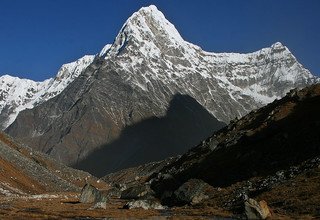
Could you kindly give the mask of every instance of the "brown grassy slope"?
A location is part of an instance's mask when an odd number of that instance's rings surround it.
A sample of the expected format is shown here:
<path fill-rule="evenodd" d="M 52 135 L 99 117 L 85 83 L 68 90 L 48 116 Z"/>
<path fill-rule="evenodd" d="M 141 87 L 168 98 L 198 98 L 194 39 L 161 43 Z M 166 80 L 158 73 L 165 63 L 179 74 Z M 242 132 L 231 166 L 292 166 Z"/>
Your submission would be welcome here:
<path fill-rule="evenodd" d="M 53 191 L 78 191 L 86 182 L 90 182 L 100 188 L 104 188 L 108 186 L 102 181 L 97 182 L 96 178 L 85 172 L 73 169 L 70 168 L 56 162 L 45 155 L 32 150 L 31 149 L 16 142 L 8 136 L 0 132 L 0 184 L 2 189 L 7 190 L 12 193 L 16 193 L 20 191 L 20 194 L 27 193 L 43 193 Z"/>

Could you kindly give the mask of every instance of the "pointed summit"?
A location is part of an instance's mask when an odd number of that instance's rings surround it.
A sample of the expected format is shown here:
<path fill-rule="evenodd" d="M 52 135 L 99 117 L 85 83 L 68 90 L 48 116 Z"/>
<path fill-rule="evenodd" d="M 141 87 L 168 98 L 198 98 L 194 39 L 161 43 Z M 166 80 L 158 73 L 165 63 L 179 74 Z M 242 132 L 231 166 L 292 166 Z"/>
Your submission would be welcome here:
<path fill-rule="evenodd" d="M 138 11 L 133 14 L 126 22 L 124 26 L 128 27 L 129 25 L 132 30 L 137 29 L 141 31 L 147 31 L 151 34 L 156 35 L 154 34 L 158 34 L 158 32 L 162 32 L 162 34 L 166 34 L 172 39 L 174 39 L 178 41 L 184 41 L 177 30 L 176 30 L 175 26 L 166 19 L 164 15 L 161 11 L 159 11 L 157 7 L 153 5 L 148 6 L 150 7 L 143 7 Z"/>
<path fill-rule="evenodd" d="M 165 46 L 171 46 L 185 45 L 186 43 L 176 29 L 174 25 L 167 20 L 162 12 L 158 10 L 156 6 L 150 4 L 150 6 L 141 8 L 140 10 L 134 13 L 130 16 L 122 27 L 114 42 L 109 51 L 108 55 L 119 55 L 126 46 L 139 48 L 144 45 L 143 53 L 147 54 L 152 56 L 160 52 L 159 50 Z M 150 52 L 154 54 L 150 54 Z"/>
<path fill-rule="evenodd" d="M 274 57 L 278 57 L 278 58 L 282 57 L 288 59 L 290 59 L 296 61 L 296 58 L 287 47 L 280 42 L 274 42 L 269 48 L 269 54 L 273 56 Z"/>
<path fill-rule="evenodd" d="M 285 47 L 281 42 L 277 42 L 273 44 L 272 43 L 271 47 L 276 49 L 277 47 L 277 49 L 280 48 L 285 48 Z"/>
<path fill-rule="evenodd" d="M 279 52 L 280 51 L 286 51 L 286 52 L 291 54 L 291 53 L 287 47 L 280 42 L 277 42 L 275 43 L 270 46 L 271 50 Z"/>

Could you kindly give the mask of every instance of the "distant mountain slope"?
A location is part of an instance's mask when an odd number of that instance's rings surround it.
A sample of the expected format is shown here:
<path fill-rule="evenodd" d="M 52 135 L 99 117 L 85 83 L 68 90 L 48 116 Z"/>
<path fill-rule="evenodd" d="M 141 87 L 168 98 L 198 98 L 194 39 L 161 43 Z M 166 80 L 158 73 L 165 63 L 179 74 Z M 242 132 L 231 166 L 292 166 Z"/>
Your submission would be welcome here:
<path fill-rule="evenodd" d="M 222 128 L 225 124 L 217 120 L 197 102 L 189 96 L 185 95 L 174 96 L 164 117 L 152 117 L 138 122 L 123 129 L 118 139 L 110 143 L 101 146 L 86 158 L 75 165 L 74 168 L 85 170 L 96 176 L 102 176 L 105 174 L 144 163 L 154 161 L 165 158 L 169 156 L 174 156 L 186 151 L 186 149 L 199 143 L 199 141 L 209 136 L 214 131 Z"/>
<path fill-rule="evenodd" d="M 162 147 L 170 150 L 170 154 L 153 155 L 152 160 L 170 156 L 172 152 L 177 153 L 182 153 L 200 141 L 206 135 L 221 127 L 221 122 L 227 123 L 236 117 L 242 116 L 255 109 L 283 96 L 292 88 L 299 88 L 320 81 L 301 65 L 287 48 L 280 43 L 276 43 L 271 46 L 249 54 L 225 53 L 213 53 L 205 52 L 199 47 L 184 41 L 176 29 L 155 6 L 149 6 L 141 9 L 130 17 L 123 26 L 112 45 L 107 45 L 89 66 L 60 94 L 32 109 L 21 112 L 14 123 L 6 129 L 6 132 L 38 150 L 47 153 L 58 160 L 68 164 L 78 164 L 85 162 L 89 155 L 106 148 L 116 143 L 120 143 L 128 130 L 133 126 L 141 124 L 152 119 L 165 119 L 171 102 L 176 95 L 185 95 L 193 99 L 197 103 L 203 106 L 205 110 L 212 114 L 212 121 L 217 123 L 212 127 L 202 125 L 192 127 L 192 122 L 208 114 L 205 111 L 191 113 L 183 125 L 188 124 L 189 131 L 184 131 L 182 126 L 179 138 L 183 136 L 192 140 L 181 148 L 173 144 L 180 139 L 173 139 L 170 145 Z M 134 164 L 148 162 L 148 157 L 143 154 L 137 143 L 141 146 L 147 146 L 149 142 L 137 142 L 133 140 L 117 148 L 119 159 L 130 158 L 131 162 L 134 155 L 139 155 Z M 145 137 L 145 140 L 160 140 L 158 136 L 170 139 L 170 133 L 165 133 L 173 123 L 168 123 L 166 127 L 154 131 L 144 130 L 140 132 L 139 137 Z M 190 103 L 183 103 L 182 109 L 190 109 Z M 92 164 L 87 164 L 83 169 L 88 169 Z M 122 164 L 132 164 L 122 160 Z M 103 155 L 99 154 L 100 158 L 104 160 Z M 157 146 L 151 145 L 149 150 Z M 191 133 L 194 128 L 197 132 Z"/>
<path fill-rule="evenodd" d="M 21 79 L 17 77 L 13 77 L 9 75 L 4 75 L 0 77 L 0 129 L 4 129 L 10 125 L 16 118 L 20 111 L 32 108 L 45 101 L 57 95 L 65 89 L 69 83 L 70 83 L 93 61 L 94 57 L 87 55 L 77 60 L 77 61 L 62 65 L 57 74 L 55 78 L 48 79 L 42 82 L 36 82 L 31 80 L 25 79 Z"/>

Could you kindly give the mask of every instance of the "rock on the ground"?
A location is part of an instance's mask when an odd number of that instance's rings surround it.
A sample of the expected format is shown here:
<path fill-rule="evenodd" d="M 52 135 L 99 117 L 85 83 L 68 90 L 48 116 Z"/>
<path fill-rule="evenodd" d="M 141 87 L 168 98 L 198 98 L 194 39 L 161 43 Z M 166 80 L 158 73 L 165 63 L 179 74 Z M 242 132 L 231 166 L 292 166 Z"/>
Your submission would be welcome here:
<path fill-rule="evenodd" d="M 159 201 L 155 200 L 137 200 L 129 202 L 123 207 L 127 209 L 141 208 L 146 210 L 151 209 L 155 209 L 160 210 L 165 209 L 165 206 L 161 205 Z"/>
<path fill-rule="evenodd" d="M 99 190 L 97 189 L 93 186 L 89 184 L 86 184 L 83 188 L 81 192 L 81 194 L 79 200 L 82 203 L 91 203 L 98 202 L 102 200 L 102 196 Z"/>
<path fill-rule="evenodd" d="M 106 191 L 101 192 L 103 196 L 105 196 L 109 198 L 113 197 L 114 198 L 121 198 L 121 193 L 122 193 L 120 189 L 116 187 L 111 187 L 113 188 L 109 189 Z"/>
<path fill-rule="evenodd" d="M 213 187 L 205 182 L 199 179 L 190 179 L 179 187 L 174 193 L 175 196 L 178 202 L 178 203 L 191 204 L 195 204 L 199 203 L 204 200 L 209 198 L 209 191 L 213 191 Z"/>
<path fill-rule="evenodd" d="M 142 198 L 153 197 L 154 193 L 152 189 L 151 189 L 149 185 L 143 184 L 138 184 L 136 185 L 131 187 L 125 190 L 121 193 L 121 198 L 124 199 L 137 199 Z"/>
<path fill-rule="evenodd" d="M 107 205 L 108 204 L 104 201 L 99 202 L 95 203 L 95 204 L 92 209 L 106 209 Z"/>
<path fill-rule="evenodd" d="M 246 201 L 245 202 L 245 212 L 248 219 L 266 219 L 266 218 L 271 216 L 271 213 L 267 204 L 264 200 L 258 202 L 255 200 L 250 198 Z"/>

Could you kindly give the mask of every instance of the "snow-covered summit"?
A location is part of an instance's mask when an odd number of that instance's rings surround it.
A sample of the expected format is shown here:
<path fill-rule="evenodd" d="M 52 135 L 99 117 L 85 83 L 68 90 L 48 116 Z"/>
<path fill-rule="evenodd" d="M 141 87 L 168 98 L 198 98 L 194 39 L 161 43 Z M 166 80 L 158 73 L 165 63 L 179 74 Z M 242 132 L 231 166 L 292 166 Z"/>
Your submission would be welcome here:
<path fill-rule="evenodd" d="M 156 6 L 152 5 L 151 6 L 142 8 L 138 11 L 132 14 L 127 20 L 122 27 L 109 51 L 109 56 L 119 55 L 127 44 L 128 43 L 140 42 L 144 42 L 146 47 L 146 53 L 152 56 L 159 51 L 156 50 L 158 45 L 154 45 L 154 39 L 163 39 L 164 41 L 162 46 L 168 46 L 173 43 L 176 46 L 187 43 L 181 36 L 177 30 L 174 25 L 167 20 L 162 12 L 158 10 Z"/>
<path fill-rule="evenodd" d="M 32 80 L 28 79 L 22 79 L 18 77 L 14 77 L 9 75 L 0 76 L 0 124 L 2 125 L 1 129 L 8 127 L 15 119 L 20 111 L 32 108 L 37 105 L 57 95 L 63 91 L 75 78 L 77 78 L 84 69 L 93 62 L 95 56 L 91 55 L 87 55 L 73 62 L 62 65 L 57 74 L 56 77 L 48 79 L 44 81 L 40 82 L 36 82 Z"/>
<path fill-rule="evenodd" d="M 158 10 L 156 6 L 152 5 L 150 6 L 141 8 L 139 11 L 135 13 L 129 18 L 124 26 L 133 28 L 132 29 L 133 33 L 138 33 L 134 31 L 147 31 L 154 34 L 155 32 L 154 28 L 159 27 L 161 27 L 162 34 L 166 34 L 168 38 L 170 38 L 171 41 L 175 41 L 181 43 L 185 43 L 185 42 L 178 31 L 177 30 L 174 25 L 167 20 L 162 12 Z"/>

